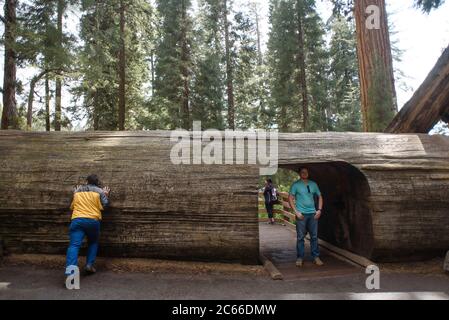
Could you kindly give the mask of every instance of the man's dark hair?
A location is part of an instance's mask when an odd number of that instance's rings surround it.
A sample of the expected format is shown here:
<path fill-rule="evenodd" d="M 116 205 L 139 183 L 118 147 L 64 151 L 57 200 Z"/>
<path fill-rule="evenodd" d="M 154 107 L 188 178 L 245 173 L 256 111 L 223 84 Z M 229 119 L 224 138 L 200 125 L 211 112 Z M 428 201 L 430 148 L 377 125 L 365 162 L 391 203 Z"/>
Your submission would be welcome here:
<path fill-rule="evenodd" d="M 266 179 L 266 183 L 267 182 L 270 184 L 274 183 L 273 182 L 271 178 Z"/>
<path fill-rule="evenodd" d="M 298 171 L 298 173 L 300 173 L 304 170 L 310 171 L 309 170 L 307 167 L 300 167 Z"/>
<path fill-rule="evenodd" d="M 89 185 L 100 186 L 100 182 L 98 176 L 94 174 L 91 175 L 87 177 L 87 181 Z"/>

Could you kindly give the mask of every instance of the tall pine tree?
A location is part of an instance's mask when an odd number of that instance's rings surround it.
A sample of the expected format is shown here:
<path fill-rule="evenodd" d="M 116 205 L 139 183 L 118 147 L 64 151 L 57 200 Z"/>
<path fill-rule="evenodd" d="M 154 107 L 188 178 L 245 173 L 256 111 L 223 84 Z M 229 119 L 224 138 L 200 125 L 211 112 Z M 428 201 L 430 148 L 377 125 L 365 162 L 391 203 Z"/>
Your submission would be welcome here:
<path fill-rule="evenodd" d="M 192 60 L 191 56 L 192 20 L 190 14 L 191 4 L 191 0 L 157 0 L 157 9 L 160 16 L 159 34 L 158 35 L 159 40 L 155 48 L 156 60 L 155 101 L 160 107 L 167 110 L 169 117 L 169 129 L 181 128 L 190 129 L 191 125 L 191 109 L 190 105 L 191 99 L 190 93 L 191 81 Z"/>

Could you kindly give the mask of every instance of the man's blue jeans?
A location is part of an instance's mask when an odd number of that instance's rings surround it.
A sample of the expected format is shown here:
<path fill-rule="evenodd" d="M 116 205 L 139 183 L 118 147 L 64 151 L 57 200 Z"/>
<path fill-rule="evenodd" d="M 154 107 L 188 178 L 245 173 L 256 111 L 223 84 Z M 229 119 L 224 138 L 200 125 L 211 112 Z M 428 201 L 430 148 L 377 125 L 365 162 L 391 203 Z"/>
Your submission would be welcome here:
<path fill-rule="evenodd" d="M 311 254 L 313 259 L 319 258 L 320 254 L 318 240 L 318 220 L 315 220 L 315 215 L 314 214 L 310 215 L 305 215 L 304 221 L 297 219 L 297 223 L 296 227 L 297 231 L 297 259 L 304 259 L 305 255 L 305 239 L 307 232 L 310 234 L 311 242 Z"/>
<path fill-rule="evenodd" d="M 83 240 L 87 235 L 88 242 L 87 261 L 86 266 L 93 266 L 95 262 L 97 254 L 100 231 L 100 222 L 96 220 L 92 219 L 79 218 L 72 220 L 70 227 L 70 244 L 67 253 L 66 267 L 73 266 L 78 266 L 78 259 L 79 251 L 82 245 Z"/>

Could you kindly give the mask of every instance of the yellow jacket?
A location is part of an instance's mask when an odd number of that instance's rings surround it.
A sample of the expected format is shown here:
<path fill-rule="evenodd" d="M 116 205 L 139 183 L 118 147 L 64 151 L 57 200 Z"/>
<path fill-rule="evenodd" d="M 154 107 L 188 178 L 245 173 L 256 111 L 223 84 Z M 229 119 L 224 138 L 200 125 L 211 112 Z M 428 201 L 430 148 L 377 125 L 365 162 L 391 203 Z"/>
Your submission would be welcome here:
<path fill-rule="evenodd" d="M 83 218 L 93 219 L 98 221 L 102 220 L 102 212 L 109 204 L 108 199 L 103 190 L 96 186 L 89 185 L 79 187 L 75 192 L 71 206 L 72 212 L 73 210 L 72 219 Z"/>

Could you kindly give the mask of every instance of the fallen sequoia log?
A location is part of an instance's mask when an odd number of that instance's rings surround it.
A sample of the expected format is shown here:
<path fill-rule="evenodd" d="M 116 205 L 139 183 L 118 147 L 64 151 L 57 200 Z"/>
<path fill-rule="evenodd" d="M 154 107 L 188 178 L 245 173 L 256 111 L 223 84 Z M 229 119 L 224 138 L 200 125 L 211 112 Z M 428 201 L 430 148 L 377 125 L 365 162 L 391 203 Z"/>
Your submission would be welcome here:
<path fill-rule="evenodd" d="M 429 133 L 439 121 L 443 121 L 449 124 L 449 46 L 444 52 L 424 82 L 416 92 L 411 99 L 401 110 L 386 130 L 385 133 Z"/>
<path fill-rule="evenodd" d="M 189 260 L 236 261 L 255 264 L 259 256 L 258 193 L 259 167 L 254 165 L 174 165 L 170 159 L 170 154 L 175 142 L 171 141 L 169 132 L 47 134 L 43 133 L 0 132 L 0 236 L 8 253 L 64 253 L 68 243 L 67 230 L 70 214 L 69 208 L 73 186 L 81 182 L 88 173 L 97 173 L 113 191 L 111 196 L 112 206 L 104 215 L 100 255 L 107 256 L 163 258 Z M 328 133 L 324 134 L 283 134 L 279 136 L 279 164 L 281 168 L 295 169 L 308 164 L 313 179 L 319 183 L 326 201 L 325 212 L 320 225 L 320 237 L 333 244 L 377 261 L 414 260 L 445 253 L 449 247 L 449 138 L 441 136 Z"/>

